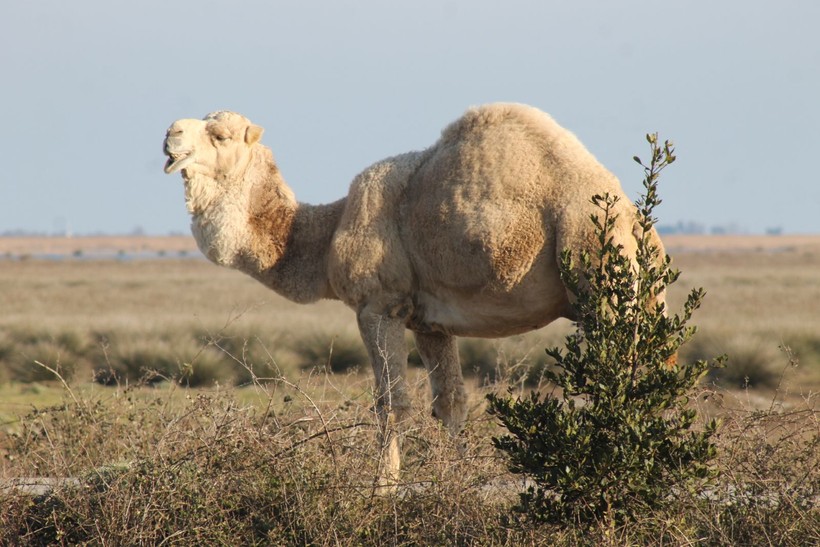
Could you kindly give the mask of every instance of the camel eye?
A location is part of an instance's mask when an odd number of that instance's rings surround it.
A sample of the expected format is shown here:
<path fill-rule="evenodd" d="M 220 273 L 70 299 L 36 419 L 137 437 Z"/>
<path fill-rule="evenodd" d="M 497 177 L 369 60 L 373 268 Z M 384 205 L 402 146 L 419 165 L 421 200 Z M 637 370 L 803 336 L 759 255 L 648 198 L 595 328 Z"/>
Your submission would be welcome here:
<path fill-rule="evenodd" d="M 219 141 L 220 142 L 225 142 L 229 140 L 230 140 L 230 135 L 219 134 L 214 136 L 215 140 Z"/>

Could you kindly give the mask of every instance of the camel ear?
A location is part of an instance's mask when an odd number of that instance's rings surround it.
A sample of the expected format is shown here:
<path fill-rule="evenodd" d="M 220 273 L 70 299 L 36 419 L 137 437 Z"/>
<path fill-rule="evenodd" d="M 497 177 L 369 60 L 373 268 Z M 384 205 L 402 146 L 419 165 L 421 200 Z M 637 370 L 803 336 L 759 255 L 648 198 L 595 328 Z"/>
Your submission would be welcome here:
<path fill-rule="evenodd" d="M 251 125 L 246 129 L 245 140 L 246 144 L 252 145 L 259 141 L 264 131 L 262 127 L 255 125 Z"/>

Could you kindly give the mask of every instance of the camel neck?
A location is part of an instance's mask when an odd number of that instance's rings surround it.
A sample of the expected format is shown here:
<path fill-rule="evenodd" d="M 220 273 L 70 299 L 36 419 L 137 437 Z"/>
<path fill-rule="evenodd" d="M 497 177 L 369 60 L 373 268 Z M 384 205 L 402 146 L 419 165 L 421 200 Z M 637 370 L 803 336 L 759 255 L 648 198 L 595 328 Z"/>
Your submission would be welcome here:
<path fill-rule="evenodd" d="M 306 303 L 325 298 L 337 299 L 330 286 L 328 276 L 328 255 L 332 239 L 344 209 L 345 198 L 333 203 L 324 205 L 294 204 L 283 203 L 280 207 L 273 206 L 256 215 L 256 221 L 251 220 L 251 229 L 259 245 L 252 248 L 246 260 L 241 260 L 238 267 L 281 295 L 295 302 Z M 268 217 L 268 222 L 260 221 L 260 217 Z"/>
<path fill-rule="evenodd" d="M 345 199 L 326 205 L 312 205 L 298 203 L 279 171 L 269 150 L 259 146 L 243 178 L 233 185 L 204 184 L 194 185 L 198 181 L 191 177 L 187 190 L 194 207 L 189 206 L 193 213 L 192 230 L 200 248 L 209 259 L 218 264 L 235 268 L 251 276 L 288 299 L 302 303 L 312 302 L 324 298 L 336 298 L 328 279 L 327 266 L 330 244 L 341 217 L 345 204 Z M 222 188 L 218 193 L 211 188 Z"/>

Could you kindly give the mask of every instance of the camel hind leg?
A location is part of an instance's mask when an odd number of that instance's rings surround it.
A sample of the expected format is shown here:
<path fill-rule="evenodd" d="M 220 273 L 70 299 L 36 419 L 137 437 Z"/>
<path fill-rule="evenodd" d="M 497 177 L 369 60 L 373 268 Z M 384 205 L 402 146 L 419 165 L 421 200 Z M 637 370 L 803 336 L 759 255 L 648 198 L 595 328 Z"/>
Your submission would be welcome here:
<path fill-rule="evenodd" d="M 438 333 L 421 333 L 415 332 L 416 346 L 429 374 L 431 384 L 433 413 L 449 430 L 454 436 L 460 432 L 466 419 L 467 409 L 467 397 L 462 376 L 456 341 L 456 337 Z"/>

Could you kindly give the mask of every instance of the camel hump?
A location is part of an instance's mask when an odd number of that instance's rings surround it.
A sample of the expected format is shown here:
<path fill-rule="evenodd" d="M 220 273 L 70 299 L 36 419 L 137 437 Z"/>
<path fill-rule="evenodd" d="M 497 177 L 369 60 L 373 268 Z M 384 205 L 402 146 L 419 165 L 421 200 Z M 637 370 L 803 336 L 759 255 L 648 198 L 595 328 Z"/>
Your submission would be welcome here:
<path fill-rule="evenodd" d="M 469 108 L 462 116 L 447 126 L 442 132 L 441 143 L 459 141 L 471 134 L 480 133 L 510 125 L 516 125 L 529 129 L 543 138 L 543 136 L 569 133 L 554 121 L 550 115 L 532 106 L 515 103 L 494 103 Z"/>

